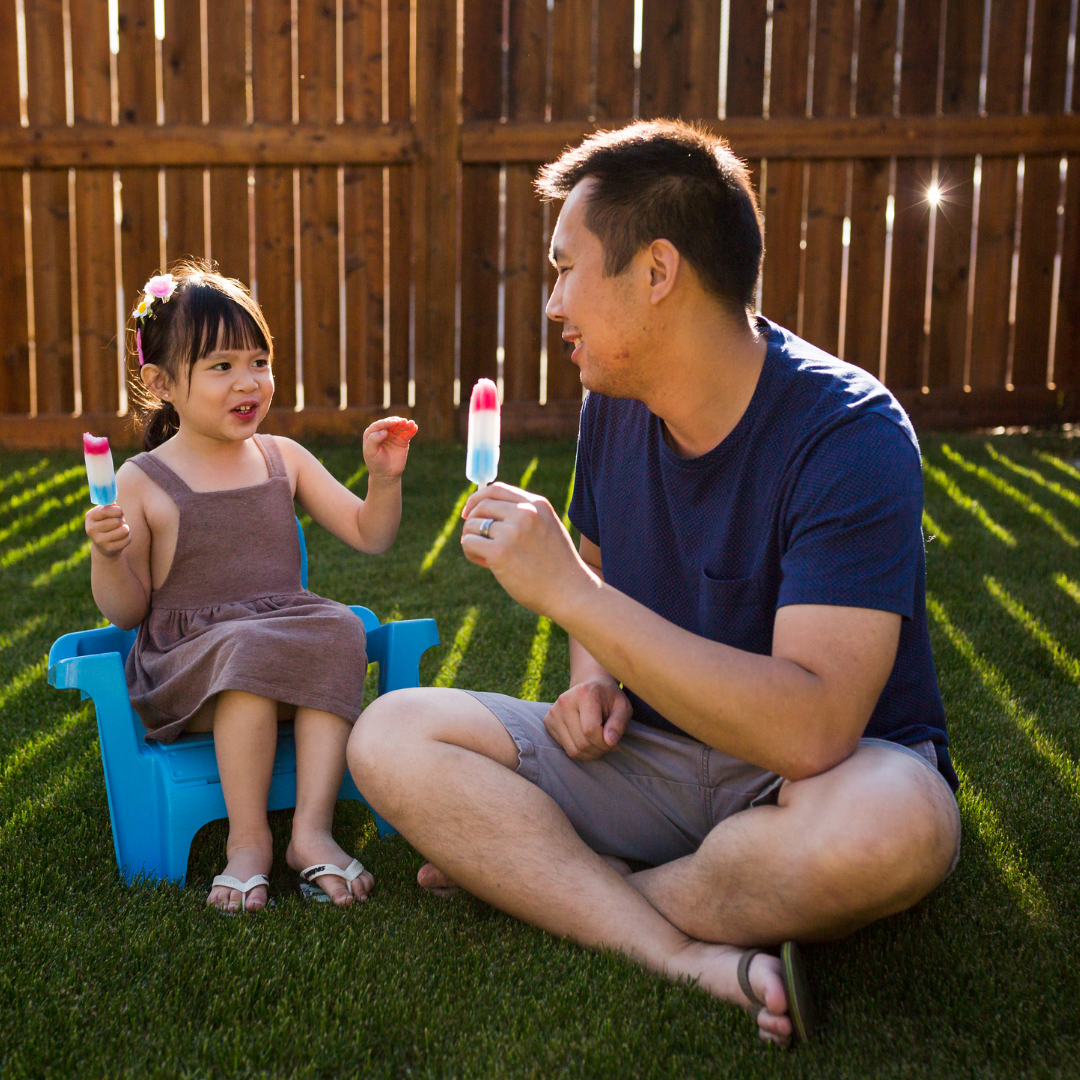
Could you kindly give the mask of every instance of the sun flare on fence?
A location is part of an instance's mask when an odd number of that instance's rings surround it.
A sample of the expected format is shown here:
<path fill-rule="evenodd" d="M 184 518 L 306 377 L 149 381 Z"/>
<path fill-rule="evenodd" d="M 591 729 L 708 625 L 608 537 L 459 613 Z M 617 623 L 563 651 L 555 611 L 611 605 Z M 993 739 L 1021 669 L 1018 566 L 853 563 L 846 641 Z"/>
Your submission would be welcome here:
<path fill-rule="evenodd" d="M 1002 882 L 1029 918 L 1040 923 L 1051 923 L 1055 921 L 1054 909 L 1042 885 L 1028 868 L 1026 857 L 1016 840 L 1011 836 L 987 798 L 972 782 L 966 771 L 954 760 L 954 765 L 961 784 L 957 798 L 966 827 L 974 830 L 986 847 L 1001 876 Z"/>
<path fill-rule="evenodd" d="M 1080 542 L 1053 513 L 985 467 L 969 461 L 947 444 L 942 444 L 941 449 L 944 455 L 953 463 L 965 471 L 975 476 L 1040 520 L 1049 527 L 1070 547 L 1080 547 Z"/>
<path fill-rule="evenodd" d="M 432 683 L 436 687 L 452 687 L 468 647 L 480 613 L 480 607 L 475 605 L 469 608 L 457 630 L 451 647 Z"/>
<path fill-rule="evenodd" d="M 476 486 L 471 484 L 462 491 L 430 548 L 421 562 L 420 569 L 421 574 L 428 572 L 434 564 L 448 540 L 461 520 L 461 514 L 467 500 L 471 493 L 476 490 Z"/>
<path fill-rule="evenodd" d="M 957 651 L 979 677 L 986 691 L 1005 715 L 1026 738 L 1034 751 L 1051 769 L 1074 801 L 1080 801 L 1080 768 L 1055 740 L 1041 731 L 1036 718 L 1022 707 L 1010 685 L 1001 673 L 978 653 L 969 637 L 953 623 L 941 602 L 928 593 L 927 598 L 927 609 L 934 621 Z"/>
<path fill-rule="evenodd" d="M 990 533 L 1009 547 L 1015 547 L 1017 542 L 1014 536 L 990 517 L 979 503 L 966 495 L 944 471 L 924 461 L 923 466 L 923 473 L 935 482 L 942 491 L 961 509 L 972 514 Z"/>

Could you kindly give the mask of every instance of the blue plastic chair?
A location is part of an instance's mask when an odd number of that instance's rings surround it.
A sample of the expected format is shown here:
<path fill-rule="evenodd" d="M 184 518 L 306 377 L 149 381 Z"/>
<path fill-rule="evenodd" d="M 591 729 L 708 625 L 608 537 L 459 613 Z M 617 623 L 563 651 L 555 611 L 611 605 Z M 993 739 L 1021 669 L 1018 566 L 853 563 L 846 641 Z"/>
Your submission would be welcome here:
<path fill-rule="evenodd" d="M 82 699 L 94 699 L 117 865 L 127 884 L 141 877 L 185 883 L 190 845 L 195 835 L 207 822 L 228 816 L 217 769 L 212 733 L 187 735 L 168 745 L 144 740 L 145 728 L 130 704 L 123 666 L 137 634 L 111 626 L 63 635 L 51 646 L 48 663 L 48 683 L 56 688 L 80 690 Z M 383 625 L 367 607 L 350 608 L 365 623 L 368 660 L 379 664 L 378 692 L 419 686 L 419 661 L 425 651 L 440 642 L 436 624 L 432 619 L 398 621 Z M 292 730 L 280 729 L 267 809 L 293 808 L 296 800 L 295 745 Z M 346 771 L 338 798 L 358 800 L 368 805 Z M 307 557 L 303 533 L 298 523 L 301 551 L 301 579 L 307 587 Z M 390 825 L 375 813 L 379 835 L 384 838 L 396 834 Z"/>

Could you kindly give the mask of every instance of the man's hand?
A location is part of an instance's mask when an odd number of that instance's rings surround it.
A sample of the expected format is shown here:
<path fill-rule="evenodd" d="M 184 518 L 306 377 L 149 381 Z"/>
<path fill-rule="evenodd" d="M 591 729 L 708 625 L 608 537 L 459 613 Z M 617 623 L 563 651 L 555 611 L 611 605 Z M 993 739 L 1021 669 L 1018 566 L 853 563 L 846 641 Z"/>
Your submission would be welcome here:
<path fill-rule="evenodd" d="M 544 718 L 544 725 L 548 733 L 572 759 L 579 761 L 594 761 L 616 746 L 624 733 L 632 714 L 630 702 L 618 685 L 611 679 L 595 679 L 576 684 L 561 695 Z"/>
<path fill-rule="evenodd" d="M 475 564 L 490 568 L 501 585 L 512 598 L 534 611 L 559 621 L 554 611 L 561 601 L 600 581 L 580 558 L 558 515 L 544 497 L 497 482 L 475 492 L 466 503 L 462 515 L 465 519 L 461 543 L 466 557 Z M 481 528 L 487 519 L 491 520 L 487 536 L 482 535 Z"/>
<path fill-rule="evenodd" d="M 101 555 L 110 558 L 114 558 L 131 543 L 130 529 L 124 518 L 123 512 L 119 505 L 113 504 L 94 506 L 85 514 L 85 531 Z"/>

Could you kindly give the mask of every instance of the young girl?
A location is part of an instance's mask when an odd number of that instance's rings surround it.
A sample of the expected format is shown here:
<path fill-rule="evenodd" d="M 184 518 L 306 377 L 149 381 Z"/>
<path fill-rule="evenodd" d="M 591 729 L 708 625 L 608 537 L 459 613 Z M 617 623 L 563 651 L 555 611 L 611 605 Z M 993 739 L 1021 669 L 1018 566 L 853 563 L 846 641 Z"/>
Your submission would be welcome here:
<path fill-rule="evenodd" d="M 310 453 L 291 439 L 255 434 L 273 398 L 272 339 L 261 311 L 244 286 L 200 263 L 183 263 L 148 282 L 134 315 L 136 347 L 144 392 L 141 397 L 145 452 L 127 461 L 117 473 L 118 503 L 87 512 L 93 594 L 101 612 L 117 626 L 140 629 L 125 668 L 133 705 L 152 739 L 170 742 L 186 731 L 212 731 L 229 822 L 226 868 L 215 880 L 207 902 L 230 912 L 264 907 L 273 850 L 266 812 L 279 718 L 295 715 L 297 796 L 287 863 L 340 906 L 367 898 L 374 879 L 331 836 L 332 815 L 344 771 L 346 742 L 361 708 L 366 659 L 363 624 L 346 607 L 303 590 L 293 500 L 343 542 L 372 555 L 387 550 L 396 536 L 401 510 L 400 478 L 417 425 L 396 416 L 375 422 L 363 434 L 363 453 L 370 477 L 365 501 L 338 483 Z"/>

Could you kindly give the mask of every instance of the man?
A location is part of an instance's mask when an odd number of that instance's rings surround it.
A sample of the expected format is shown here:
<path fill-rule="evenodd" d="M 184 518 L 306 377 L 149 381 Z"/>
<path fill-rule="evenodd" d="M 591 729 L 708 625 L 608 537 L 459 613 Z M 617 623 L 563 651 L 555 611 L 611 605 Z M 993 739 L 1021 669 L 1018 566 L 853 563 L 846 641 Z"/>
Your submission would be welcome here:
<path fill-rule="evenodd" d="M 960 828 L 943 714 L 926 628 L 919 454 L 911 423 L 888 391 L 866 373 L 819 351 L 751 312 L 763 248 L 759 217 L 745 168 L 720 141 L 678 122 L 650 122 L 595 136 L 542 170 L 537 187 L 544 198 L 566 198 L 550 246 L 559 275 L 547 312 L 561 323 L 585 388 L 571 519 L 582 534 L 578 551 L 547 500 L 498 483 L 474 494 L 465 507 L 462 546 L 470 561 L 489 568 L 511 596 L 570 633 L 571 687 L 552 705 L 450 689 L 416 689 L 378 699 L 356 724 L 348 752 L 352 773 L 367 798 L 428 860 L 419 881 L 429 887 L 460 886 L 506 912 L 584 945 L 616 949 L 671 979 L 687 979 L 756 1015 L 761 1037 L 781 1044 L 807 1032 L 810 1005 L 792 969 L 752 946 L 838 937 L 917 902 L 949 874 L 958 856 Z"/>

